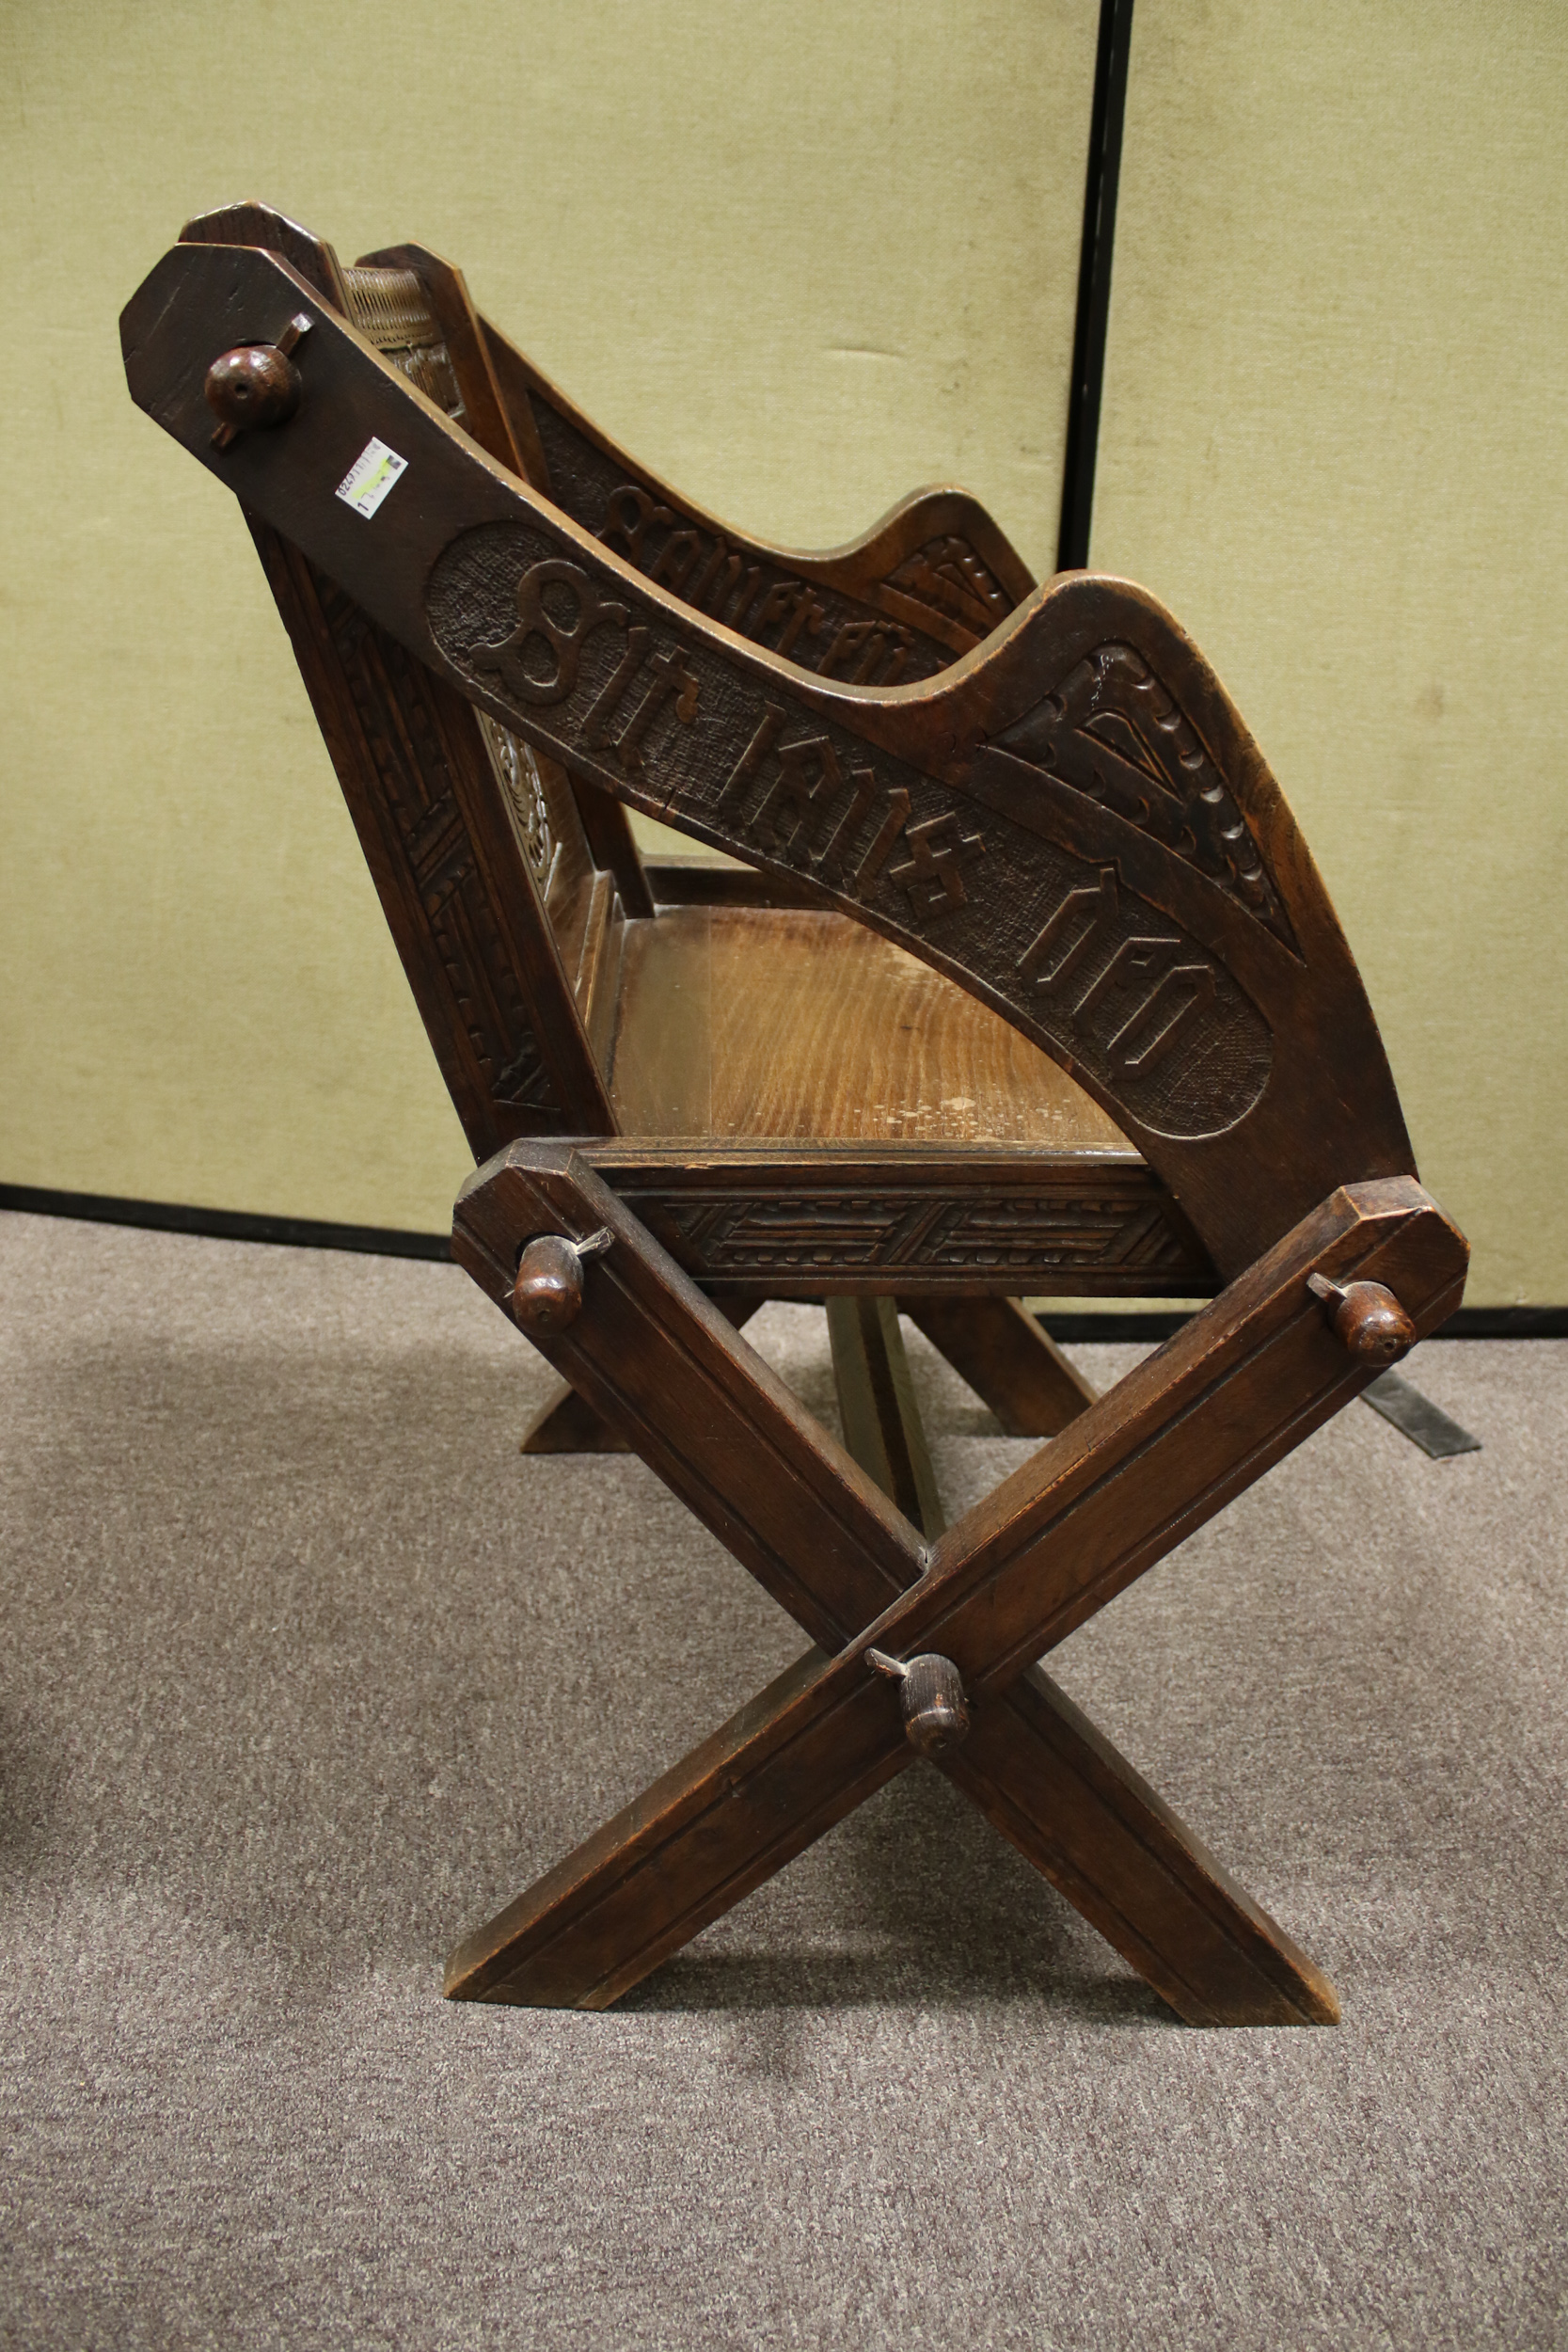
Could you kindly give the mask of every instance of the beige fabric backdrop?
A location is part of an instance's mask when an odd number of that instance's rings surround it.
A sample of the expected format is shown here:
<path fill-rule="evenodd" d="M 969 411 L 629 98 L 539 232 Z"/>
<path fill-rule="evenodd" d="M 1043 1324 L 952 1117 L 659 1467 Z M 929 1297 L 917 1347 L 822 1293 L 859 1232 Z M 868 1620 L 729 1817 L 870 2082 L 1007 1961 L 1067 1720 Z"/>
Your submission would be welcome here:
<path fill-rule="evenodd" d="M 1426 1180 L 1473 1239 L 1472 1302 L 1568 1301 L 1568 1214 L 1560 1171 L 1568 1057 L 1568 932 L 1560 912 L 1568 871 L 1568 707 L 1560 684 L 1568 535 L 1568 8 L 1548 0 L 1136 0 L 1092 561 L 1143 580 L 1170 605 L 1225 677 L 1304 824 L 1370 988 Z"/>
<path fill-rule="evenodd" d="M 1 360 L 11 457 L 0 530 L 5 863 L 0 886 L 0 1180 L 432 1230 L 467 1164 L 261 578 L 230 501 L 129 406 L 114 316 L 190 210 L 255 193 L 356 251 L 413 234 L 462 260 L 481 300 L 615 433 L 720 511 L 788 540 L 831 544 L 922 480 L 964 479 L 1042 568 L 1053 548 L 1096 16 L 1093 0 L 878 0 L 812 10 L 721 0 L 495 0 L 495 5 L 46 6 L 33 0 L 4 29 L 11 131 L 2 155 L 13 328 Z M 1555 590 L 1564 543 L 1562 98 L 1568 18 L 1556 5 L 1138 0 L 1094 560 L 1148 580 L 1216 660 L 1304 818 L 1371 984 L 1428 1177 L 1477 1240 L 1475 1299 L 1568 1298 L 1568 1233 L 1554 1167 L 1565 1046 Z"/>

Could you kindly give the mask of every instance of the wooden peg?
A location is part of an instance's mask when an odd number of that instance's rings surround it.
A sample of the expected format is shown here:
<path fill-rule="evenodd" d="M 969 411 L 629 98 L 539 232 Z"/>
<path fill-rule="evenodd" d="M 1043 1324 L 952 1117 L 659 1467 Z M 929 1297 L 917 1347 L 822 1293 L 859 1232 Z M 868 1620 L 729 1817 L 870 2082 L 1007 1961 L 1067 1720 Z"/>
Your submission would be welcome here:
<path fill-rule="evenodd" d="M 1403 1359 L 1418 1335 L 1413 1322 L 1392 1292 L 1378 1282 L 1359 1280 L 1341 1287 L 1316 1271 L 1307 1278 L 1307 1288 L 1323 1303 L 1336 1336 L 1353 1356 L 1384 1369 Z"/>
<path fill-rule="evenodd" d="M 575 1322 L 583 1305 L 582 1259 L 609 1248 L 612 1236 L 606 1227 L 579 1242 L 556 1234 L 542 1235 L 530 1242 L 521 1252 L 512 1294 L 514 1317 L 522 1329 L 545 1338 L 563 1331 Z"/>
<path fill-rule="evenodd" d="M 303 390 L 302 375 L 290 355 L 312 323 L 303 312 L 289 322 L 277 342 L 239 346 L 221 355 L 208 370 L 204 384 L 206 401 L 219 421 L 212 444 L 222 451 L 243 432 L 278 425 L 295 414 Z"/>
<path fill-rule="evenodd" d="M 578 1252 L 570 1241 L 560 1235 L 543 1235 L 529 1243 L 521 1254 L 511 1298 L 515 1321 L 526 1332 L 550 1337 L 567 1329 L 580 1313 L 583 1301 L 582 1269 Z"/>
<path fill-rule="evenodd" d="M 953 1661 L 937 1653 L 924 1653 L 903 1662 L 878 1649 L 869 1649 L 865 1656 L 875 1671 L 900 1681 L 900 1700 L 906 1736 L 921 1755 L 933 1758 L 948 1754 L 965 1739 L 970 1727 L 970 1711 L 958 1670 Z"/>

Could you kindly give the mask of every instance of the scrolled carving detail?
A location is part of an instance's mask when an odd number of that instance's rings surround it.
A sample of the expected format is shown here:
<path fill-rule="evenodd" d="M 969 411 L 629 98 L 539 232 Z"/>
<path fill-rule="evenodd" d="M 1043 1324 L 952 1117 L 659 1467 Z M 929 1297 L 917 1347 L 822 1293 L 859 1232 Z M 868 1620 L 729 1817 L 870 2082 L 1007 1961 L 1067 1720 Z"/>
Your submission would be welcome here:
<path fill-rule="evenodd" d="M 1013 600 L 967 541 L 951 533 L 927 542 L 889 574 L 886 586 L 952 618 L 982 639 L 1013 610 Z"/>
<path fill-rule="evenodd" d="M 516 626 L 500 644 L 481 644 L 472 650 L 472 667 L 497 676 L 508 693 L 529 704 L 546 706 L 564 700 L 575 688 L 585 642 L 596 628 L 609 625 L 625 632 L 629 622 L 626 604 L 604 597 L 591 575 L 568 559 L 551 558 L 531 565 L 518 581 L 515 594 Z M 547 675 L 538 675 L 538 650 L 543 649 L 549 667 Z"/>
<path fill-rule="evenodd" d="M 996 747 L 1057 777 L 1169 848 L 1217 884 L 1293 950 L 1294 937 L 1257 840 L 1201 738 L 1164 684 L 1132 645 L 1113 643 L 1100 646 L 1021 718 L 990 739 Z"/>
<path fill-rule="evenodd" d="M 517 836 L 527 863 L 542 894 L 547 885 L 556 847 L 547 803 L 534 752 L 528 745 L 483 712 L 479 722 L 515 825 Z"/>

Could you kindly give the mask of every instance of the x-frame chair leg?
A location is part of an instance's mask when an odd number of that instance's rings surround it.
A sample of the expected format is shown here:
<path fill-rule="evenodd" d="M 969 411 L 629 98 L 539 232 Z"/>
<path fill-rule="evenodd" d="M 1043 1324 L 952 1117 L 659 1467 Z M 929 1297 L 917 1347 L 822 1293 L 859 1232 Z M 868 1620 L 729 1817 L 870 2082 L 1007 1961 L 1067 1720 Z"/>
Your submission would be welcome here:
<path fill-rule="evenodd" d="M 1170 1881 L 1169 1904 L 1182 1918 L 1180 1942 L 1195 1981 L 1173 1989 L 1174 2005 L 1190 2014 L 1206 1986 L 1211 2010 L 1226 1986 L 1226 2013 L 1256 2014 L 1260 2000 L 1253 1959 L 1278 1932 L 1052 1680 L 1034 1667 L 1006 1693 L 1010 1713 L 1026 1715 L 1037 1742 L 1055 1757 L 1055 1774 L 1022 1777 L 1017 1770 L 1018 1733 L 1008 1715 L 989 1711 L 980 1737 L 949 1761 L 949 1775 L 1152 1981 L 1169 1980 L 1164 1956 L 1139 1932 L 1136 1912 L 1162 1867 Z M 829 1319 L 847 1447 L 857 1461 L 930 1537 L 946 1525 L 892 1299 L 855 1297 L 829 1301 Z M 1034 1322 L 1014 1301 L 987 1299 L 940 1303 L 936 1334 L 956 1342 L 948 1360 L 959 1359 L 975 1334 L 989 1356 L 995 1330 L 971 1309 L 1002 1307 L 1022 1324 Z M 1238 1953 L 1233 1936 L 1196 1901 L 1204 1870 L 1212 1883 L 1225 1890 L 1232 1930 L 1240 1911 L 1264 1941 Z M 1095 1399 L 1084 1383 L 1056 1397 L 1063 1425 Z M 1122 1850 L 1130 1826 L 1134 1834 L 1132 1903 L 1124 1909 L 1116 1899 L 1128 1875 Z M 1330 1989 L 1317 1979 L 1325 2018 L 1335 2014 Z M 904 1502 L 899 1486 L 909 1487 L 919 1511 Z M 917 1310 L 905 1309 L 924 1330 L 928 1325 Z M 1298 1969 L 1310 1977 L 1310 1963 L 1297 1954 Z"/>
<path fill-rule="evenodd" d="M 517 1451 L 528 1455 L 626 1453 L 631 1451 L 628 1442 L 567 1382 L 559 1388 L 551 1401 L 536 1414 L 520 1441 Z M 725 1301 L 724 1312 L 738 1330 L 765 1302 L 761 1295 L 737 1294 Z"/>
<path fill-rule="evenodd" d="M 926 1537 L 941 1534 L 946 1519 L 914 1394 L 895 1302 L 888 1296 L 841 1296 L 828 1299 L 827 1312 L 834 1375 L 846 1446 L 850 1454 Z"/>
<path fill-rule="evenodd" d="M 562 1147 L 516 1144 L 471 1181 L 458 1205 L 453 1255 L 503 1304 L 520 1246 L 533 1234 L 611 1232 L 609 1255 L 593 1261 L 584 1312 L 545 1350 L 820 1645 L 451 1957 L 447 1990 L 457 1997 L 605 2007 L 913 1759 L 893 1690 L 865 1661 L 872 1645 L 897 1656 L 936 1648 L 955 1661 L 974 1703 L 974 1731 L 942 1767 L 1192 2023 L 1299 2023 L 1333 2018 L 1333 1993 L 1284 1933 L 1230 1883 L 1138 1777 L 1030 1665 L 1341 1406 L 1374 1373 L 1341 1350 L 1306 1278 L 1380 1280 L 1393 1289 L 1421 1332 L 1448 1312 L 1463 1282 L 1464 1244 L 1413 1180 L 1398 1179 L 1343 1189 L 931 1548 L 927 1547 L 589 1169 Z"/>

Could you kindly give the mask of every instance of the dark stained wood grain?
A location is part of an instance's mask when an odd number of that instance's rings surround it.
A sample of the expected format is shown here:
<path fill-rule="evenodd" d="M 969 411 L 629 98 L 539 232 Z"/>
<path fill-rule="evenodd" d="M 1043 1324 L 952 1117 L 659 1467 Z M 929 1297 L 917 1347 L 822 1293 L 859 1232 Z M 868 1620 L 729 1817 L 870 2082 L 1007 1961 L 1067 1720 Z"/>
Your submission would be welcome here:
<path fill-rule="evenodd" d="M 476 311 L 459 270 L 421 246 L 388 246 L 354 264 L 262 205 L 201 215 L 126 309 L 121 331 L 134 397 L 241 499 L 429 1032 L 476 1155 L 516 1137 L 459 1200 L 453 1254 L 570 1382 L 523 1448 L 633 1446 L 800 1623 L 812 1652 L 453 1956 L 448 1989 L 467 1998 L 604 2006 L 924 1750 L 1187 2019 L 1199 2023 L 1322 2023 L 1337 2014 L 1332 1990 L 1034 1663 L 1346 1401 L 1458 1301 L 1465 1245 L 1418 1186 L 1388 1069 L 1354 964 L 1285 801 L 1215 676 L 1166 613 L 1131 584 L 1080 574 L 1037 591 L 998 528 L 960 491 L 920 493 L 852 546 L 814 556 L 764 547 L 686 503 L 602 436 Z M 1016 1433 L 1053 1433 L 1027 1467 L 945 1533 L 898 1333 L 897 1298 Z M 1019 1293 L 1196 1295 L 1223 1295 L 1101 1400 L 1016 1303 Z M 828 1299 L 848 1450 L 818 1428 L 733 1328 L 766 1295 Z M 630 838 L 634 807 L 742 862 L 650 882 Z M 374 515 L 356 512 L 337 486 L 373 438 L 404 462 Z"/>
<path fill-rule="evenodd" d="M 612 1454 L 632 1451 L 627 1440 L 566 1383 L 561 1383 L 554 1397 L 534 1416 L 517 1448 L 522 1454 Z M 739 1330 L 765 1301 L 755 1294 L 741 1291 L 725 1295 L 717 1301 L 721 1312 Z"/>
<path fill-rule="evenodd" d="M 629 927 L 611 1082 L 618 1124 L 630 1136 L 843 1138 L 871 1142 L 1016 1143 L 1083 1154 L 1129 1153 L 1131 1148 L 1106 1114 L 1043 1053 L 939 972 L 839 913 L 734 907 L 668 909 L 655 924 Z"/>

